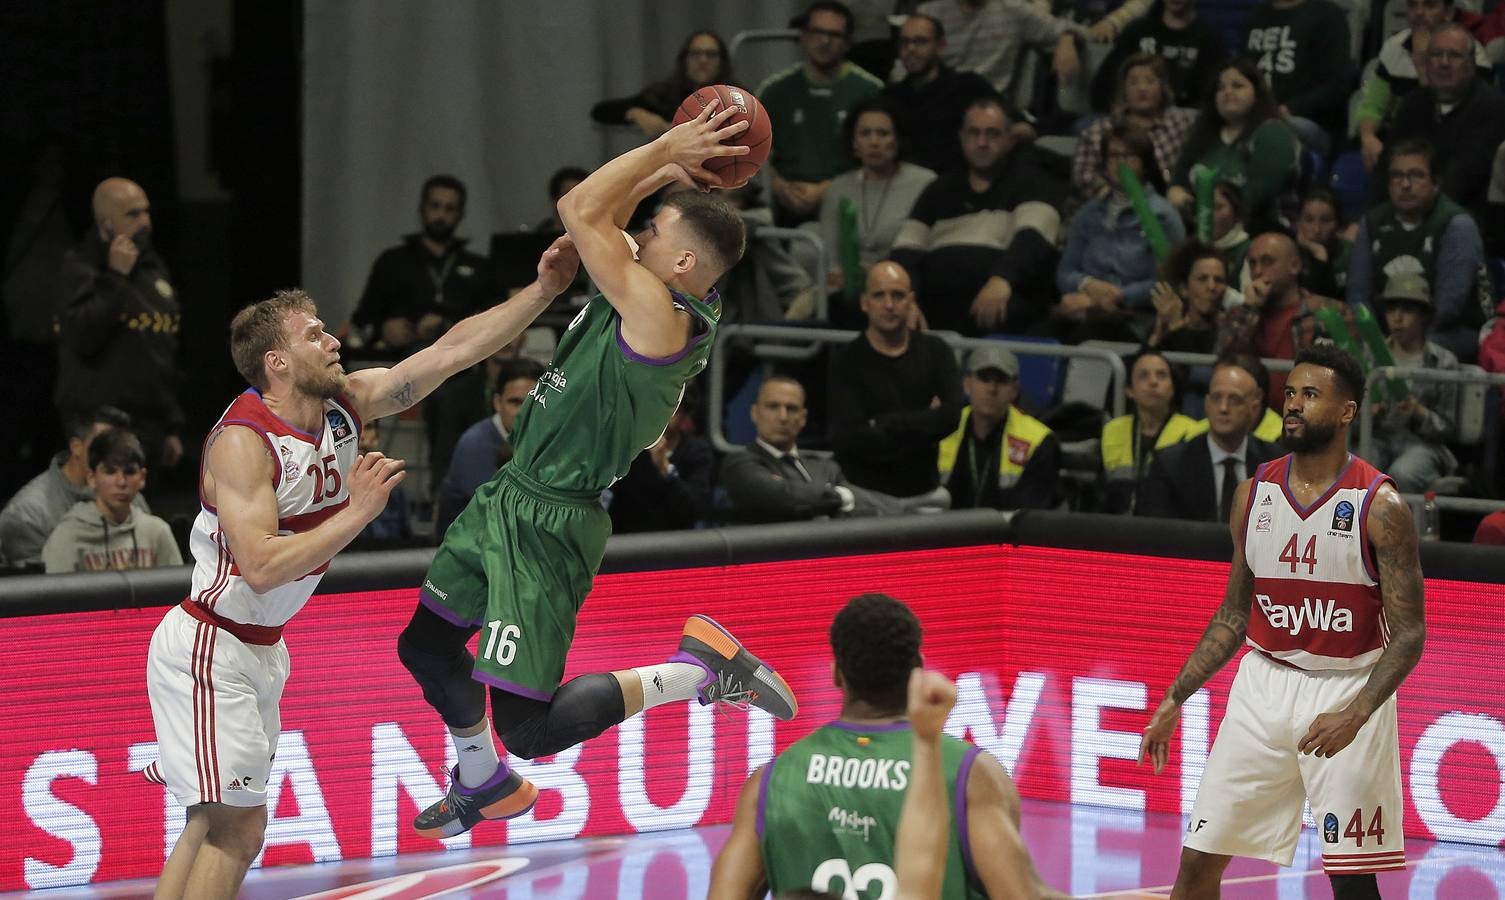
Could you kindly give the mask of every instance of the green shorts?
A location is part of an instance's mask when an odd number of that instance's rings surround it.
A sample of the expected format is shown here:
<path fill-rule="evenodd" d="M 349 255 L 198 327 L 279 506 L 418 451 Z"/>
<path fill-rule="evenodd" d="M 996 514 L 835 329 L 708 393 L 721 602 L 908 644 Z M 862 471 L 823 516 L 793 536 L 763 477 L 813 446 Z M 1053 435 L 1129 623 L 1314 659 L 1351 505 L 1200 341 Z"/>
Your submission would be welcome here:
<path fill-rule="evenodd" d="M 480 629 L 472 677 L 487 684 L 534 699 L 548 701 L 561 682 L 578 612 L 591 588 L 611 531 L 611 522 L 598 497 L 557 491 L 507 467 L 478 491 L 446 533 L 420 588 L 420 602 L 452 624 Z"/>

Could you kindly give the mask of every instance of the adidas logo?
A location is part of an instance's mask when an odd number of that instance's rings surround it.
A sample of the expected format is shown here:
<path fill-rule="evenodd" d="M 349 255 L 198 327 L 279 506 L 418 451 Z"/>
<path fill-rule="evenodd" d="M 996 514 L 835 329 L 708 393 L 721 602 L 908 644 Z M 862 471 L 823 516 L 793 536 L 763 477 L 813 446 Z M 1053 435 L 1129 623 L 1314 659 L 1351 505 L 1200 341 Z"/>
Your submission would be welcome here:
<path fill-rule="evenodd" d="M 227 790 L 236 790 L 243 789 L 243 787 L 240 779 L 235 779 L 227 786 Z"/>
<path fill-rule="evenodd" d="M 653 678 L 653 685 L 660 694 L 664 693 L 664 688 L 662 678 L 660 674 L 655 674 Z"/>
<path fill-rule="evenodd" d="M 462 748 L 462 752 L 476 752 L 481 750 L 481 747 L 473 744 Z"/>
<path fill-rule="evenodd" d="M 1268 506 L 1272 504 L 1272 499 L 1269 495 L 1265 495 L 1261 501 L 1260 506 Z"/>

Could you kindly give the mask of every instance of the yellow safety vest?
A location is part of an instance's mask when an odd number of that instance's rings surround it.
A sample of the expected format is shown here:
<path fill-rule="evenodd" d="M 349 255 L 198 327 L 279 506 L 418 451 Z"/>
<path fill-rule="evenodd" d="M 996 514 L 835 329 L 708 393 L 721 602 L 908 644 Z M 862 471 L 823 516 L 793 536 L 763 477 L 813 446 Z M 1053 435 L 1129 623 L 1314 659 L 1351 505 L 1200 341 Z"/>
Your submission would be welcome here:
<path fill-rule="evenodd" d="M 1016 485 L 1027 463 L 1041 444 L 1052 432 L 1045 424 L 1011 405 L 1006 418 L 999 462 L 998 482 L 1000 490 L 1006 490 Z M 962 410 L 958 429 L 940 442 L 938 453 L 938 468 L 943 482 L 948 478 L 954 467 L 968 425 L 971 409 L 969 405 Z"/>
<path fill-rule="evenodd" d="M 1110 420 L 1103 428 L 1101 439 L 1101 452 L 1104 471 L 1109 482 L 1129 483 L 1137 480 L 1136 464 L 1137 458 L 1136 448 L 1140 437 L 1134 414 L 1126 414 Z M 1162 428 L 1153 449 L 1157 451 L 1180 442 L 1194 435 L 1197 421 L 1181 413 L 1173 413 Z"/>
<path fill-rule="evenodd" d="M 1263 417 L 1251 433 L 1253 437 L 1265 442 L 1275 444 L 1280 441 L 1283 431 L 1283 417 L 1272 409 L 1265 407 Z M 1207 433 L 1210 429 L 1210 421 L 1205 418 L 1194 423 L 1194 430 L 1188 434 L 1188 439 Z"/>

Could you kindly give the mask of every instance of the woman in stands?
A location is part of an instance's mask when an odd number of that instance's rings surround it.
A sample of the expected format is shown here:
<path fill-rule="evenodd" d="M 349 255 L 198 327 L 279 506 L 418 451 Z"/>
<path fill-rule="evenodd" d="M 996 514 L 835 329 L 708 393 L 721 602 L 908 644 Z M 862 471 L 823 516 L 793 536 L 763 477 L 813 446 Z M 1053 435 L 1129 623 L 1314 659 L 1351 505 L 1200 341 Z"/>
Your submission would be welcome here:
<path fill-rule="evenodd" d="M 1216 345 L 1218 316 L 1223 306 L 1228 270 L 1222 253 L 1216 248 L 1194 240 L 1179 245 L 1167 260 L 1164 280 L 1153 286 L 1152 297 L 1157 319 L 1148 340 L 1149 346 L 1169 352 L 1213 353 Z"/>
<path fill-rule="evenodd" d="M 601 101 L 593 107 L 590 114 L 593 121 L 606 125 L 634 125 L 652 140 L 668 130 L 679 103 L 699 88 L 711 84 L 734 83 L 729 52 L 725 41 L 713 31 L 696 31 L 688 37 L 677 54 L 675 71 L 671 76 L 649 85 L 633 96 Z"/>
<path fill-rule="evenodd" d="M 1119 124 L 1131 124 L 1145 131 L 1153 144 L 1155 164 L 1163 182 L 1167 183 L 1197 118 L 1197 111 L 1173 106 L 1174 95 L 1165 62 L 1159 55 L 1137 52 L 1127 58 L 1120 67 L 1116 97 L 1111 115 L 1094 123 L 1080 135 L 1072 169 L 1073 188 L 1078 202 L 1086 202 L 1110 190 L 1103 169 L 1102 143 L 1109 130 Z"/>

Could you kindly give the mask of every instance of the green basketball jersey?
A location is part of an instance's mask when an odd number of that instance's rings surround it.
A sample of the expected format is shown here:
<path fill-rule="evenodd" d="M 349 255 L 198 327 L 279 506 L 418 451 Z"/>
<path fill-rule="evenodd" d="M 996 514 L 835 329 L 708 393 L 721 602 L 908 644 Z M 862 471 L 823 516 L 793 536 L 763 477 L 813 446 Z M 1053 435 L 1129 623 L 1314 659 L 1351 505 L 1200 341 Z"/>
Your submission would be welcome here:
<path fill-rule="evenodd" d="M 909 779 L 912 734 L 908 723 L 866 726 L 835 722 L 822 727 L 781 753 L 766 769 L 759 796 L 758 835 L 765 870 L 772 893 L 805 888 L 871 900 L 893 896 L 897 885 L 894 872 L 894 841 Z M 944 735 L 942 739 L 943 772 L 952 815 L 946 873 L 941 896 L 950 900 L 986 897 L 972 870 L 966 831 L 965 783 L 978 748 Z"/>
<path fill-rule="evenodd" d="M 620 337 L 620 317 L 603 295 L 596 295 L 570 324 L 557 345 L 553 360 L 523 405 L 512 432 L 514 455 L 509 465 L 535 481 L 561 491 L 598 494 L 624 475 L 640 452 L 658 441 L 678 404 L 686 381 L 704 368 L 719 320 L 719 301 L 714 289 L 703 301 L 671 290 L 672 301 L 695 319 L 689 346 L 673 357 L 654 361 L 634 353 Z"/>

